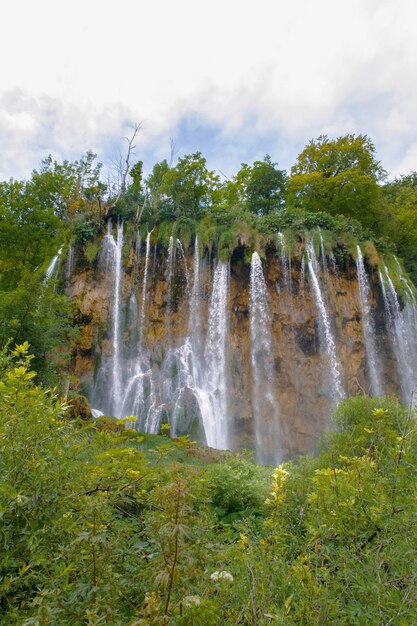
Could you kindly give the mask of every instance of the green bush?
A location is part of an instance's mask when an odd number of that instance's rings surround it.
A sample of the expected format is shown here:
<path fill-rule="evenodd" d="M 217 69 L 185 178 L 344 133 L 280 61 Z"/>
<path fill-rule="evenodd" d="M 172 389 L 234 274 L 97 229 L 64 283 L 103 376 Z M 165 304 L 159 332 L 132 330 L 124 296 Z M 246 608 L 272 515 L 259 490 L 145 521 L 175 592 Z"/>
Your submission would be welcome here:
<path fill-rule="evenodd" d="M 92 240 L 96 237 L 99 232 L 100 228 L 98 221 L 95 215 L 89 213 L 85 213 L 75 220 L 74 219 L 73 225 L 75 240 L 76 244 L 83 245 Z"/>
<path fill-rule="evenodd" d="M 246 511 L 261 510 L 265 499 L 269 473 L 267 469 L 260 466 L 243 454 L 234 455 L 230 454 L 226 461 L 214 466 L 212 470 L 210 492 L 212 501 L 218 508 L 218 513 L 222 515 Z"/>

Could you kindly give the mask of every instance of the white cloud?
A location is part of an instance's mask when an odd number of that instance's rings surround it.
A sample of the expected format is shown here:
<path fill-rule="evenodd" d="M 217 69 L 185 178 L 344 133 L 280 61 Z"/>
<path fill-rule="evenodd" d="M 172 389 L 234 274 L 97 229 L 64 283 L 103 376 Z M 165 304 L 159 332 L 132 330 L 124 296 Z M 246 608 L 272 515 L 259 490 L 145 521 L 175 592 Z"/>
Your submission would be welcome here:
<path fill-rule="evenodd" d="M 292 0 L 229 1 L 212 0 L 209 4 L 188 0 L 144 2 L 121 0 L 117 3 L 75 0 L 67 5 L 50 0 L 19 0 L 3 10 L 3 31 L 0 43 L 1 73 L 0 96 L 0 138 L 3 158 L 0 167 L 0 175 L 27 175 L 40 158 L 51 151 L 58 156 L 72 158 L 90 147 L 99 152 L 126 132 L 127 123 L 144 121 L 140 139 L 144 150 L 159 152 L 181 120 L 192 114 L 219 128 L 225 142 L 233 144 L 229 154 L 241 146 L 244 154 L 247 136 L 276 134 L 277 144 L 302 145 L 322 132 L 367 132 L 376 142 L 380 158 L 397 172 L 409 147 L 417 141 L 417 85 L 414 77 L 417 58 L 417 4 L 412 0 L 394 3 L 390 0 L 353 0 L 343 3 L 332 0 Z"/>

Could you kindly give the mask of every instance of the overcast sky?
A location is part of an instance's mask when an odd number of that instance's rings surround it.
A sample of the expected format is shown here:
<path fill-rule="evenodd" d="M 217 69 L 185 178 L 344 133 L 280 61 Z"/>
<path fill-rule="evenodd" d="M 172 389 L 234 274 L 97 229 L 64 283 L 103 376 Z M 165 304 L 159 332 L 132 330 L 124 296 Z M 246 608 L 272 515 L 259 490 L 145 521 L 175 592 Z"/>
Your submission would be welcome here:
<path fill-rule="evenodd" d="M 15 0 L 2 7 L 2 31 L 0 41 L 0 179 L 26 177 L 49 152 L 57 159 L 76 159 L 90 147 L 108 167 L 124 147 L 123 137 L 130 134 L 133 123 L 142 123 L 136 146 L 136 159 L 143 159 L 147 170 L 170 153 L 170 139 L 174 140 L 176 157 L 200 150 L 213 168 L 230 175 L 238 170 L 240 162 L 252 162 L 268 153 L 282 168 L 289 169 L 306 143 L 324 132 L 333 137 L 348 133 L 366 133 L 374 142 L 379 160 L 392 177 L 417 169 L 417 0 L 247 0 L 120 0 L 116 3 L 99 0 Z"/>

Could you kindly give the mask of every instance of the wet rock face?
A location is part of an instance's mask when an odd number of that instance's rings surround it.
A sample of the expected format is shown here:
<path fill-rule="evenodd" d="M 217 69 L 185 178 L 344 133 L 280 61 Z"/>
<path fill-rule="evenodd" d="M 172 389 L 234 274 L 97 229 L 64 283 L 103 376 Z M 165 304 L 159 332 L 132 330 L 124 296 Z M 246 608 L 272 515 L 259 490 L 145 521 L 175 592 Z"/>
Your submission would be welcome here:
<path fill-rule="evenodd" d="M 328 360 L 319 331 L 318 313 L 308 273 L 303 281 L 300 262 L 293 262 L 290 274 L 291 286 L 278 254 L 270 254 L 262 262 L 267 289 L 269 311 L 271 322 L 273 376 L 272 385 L 279 416 L 279 424 L 271 424 L 275 419 L 265 401 L 261 426 L 266 432 L 278 432 L 277 438 L 264 437 L 264 446 L 271 446 L 266 457 L 284 459 L 315 448 L 322 432 L 326 428 L 334 401 Z M 169 286 L 166 250 L 150 254 L 142 348 L 148 352 L 156 380 L 162 378 L 160 371 L 170 371 L 165 361 L 169 349 L 181 346 L 190 332 L 190 302 L 193 272 L 193 256 L 187 253 L 184 261 L 177 254 Z M 229 421 L 232 448 L 255 448 L 254 397 L 250 334 L 250 267 L 238 258 L 231 262 L 228 295 L 227 381 Z M 112 357 L 112 317 L 114 276 L 99 266 L 74 272 L 68 290 L 70 296 L 75 300 L 82 325 L 81 339 L 75 352 L 73 372 L 79 381 L 81 389 L 92 393 L 94 377 L 102 364 Z M 330 320 L 341 372 L 341 381 L 346 394 L 354 394 L 368 389 L 362 319 L 358 285 L 354 268 L 335 274 L 330 271 L 320 275 L 319 279 Z M 131 253 L 125 266 L 121 286 L 122 358 L 132 357 L 138 348 L 138 328 L 143 297 L 144 255 L 137 259 Z M 379 287 L 372 285 L 372 306 L 376 323 L 384 389 L 385 393 L 398 393 L 398 383 L 384 323 L 383 307 Z M 207 332 L 210 297 L 213 275 L 213 264 L 205 258 L 200 261 L 199 323 L 203 345 Z M 184 391 L 184 419 L 178 431 L 181 435 L 187 429 L 203 440 L 201 424 L 195 416 L 198 412 L 192 390 Z M 169 420 L 173 410 L 172 402 L 160 398 L 162 420 Z M 172 365 L 172 377 L 177 374 Z"/>

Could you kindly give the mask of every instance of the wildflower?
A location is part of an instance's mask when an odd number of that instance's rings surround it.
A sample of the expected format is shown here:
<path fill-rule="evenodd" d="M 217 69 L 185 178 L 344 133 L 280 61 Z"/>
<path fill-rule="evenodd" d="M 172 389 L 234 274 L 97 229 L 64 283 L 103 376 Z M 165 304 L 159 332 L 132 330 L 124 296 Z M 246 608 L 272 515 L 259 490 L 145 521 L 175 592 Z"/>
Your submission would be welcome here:
<path fill-rule="evenodd" d="M 215 581 L 222 580 L 226 580 L 232 582 L 234 579 L 231 573 L 230 573 L 226 571 L 216 571 L 211 574 L 210 578 Z"/>

